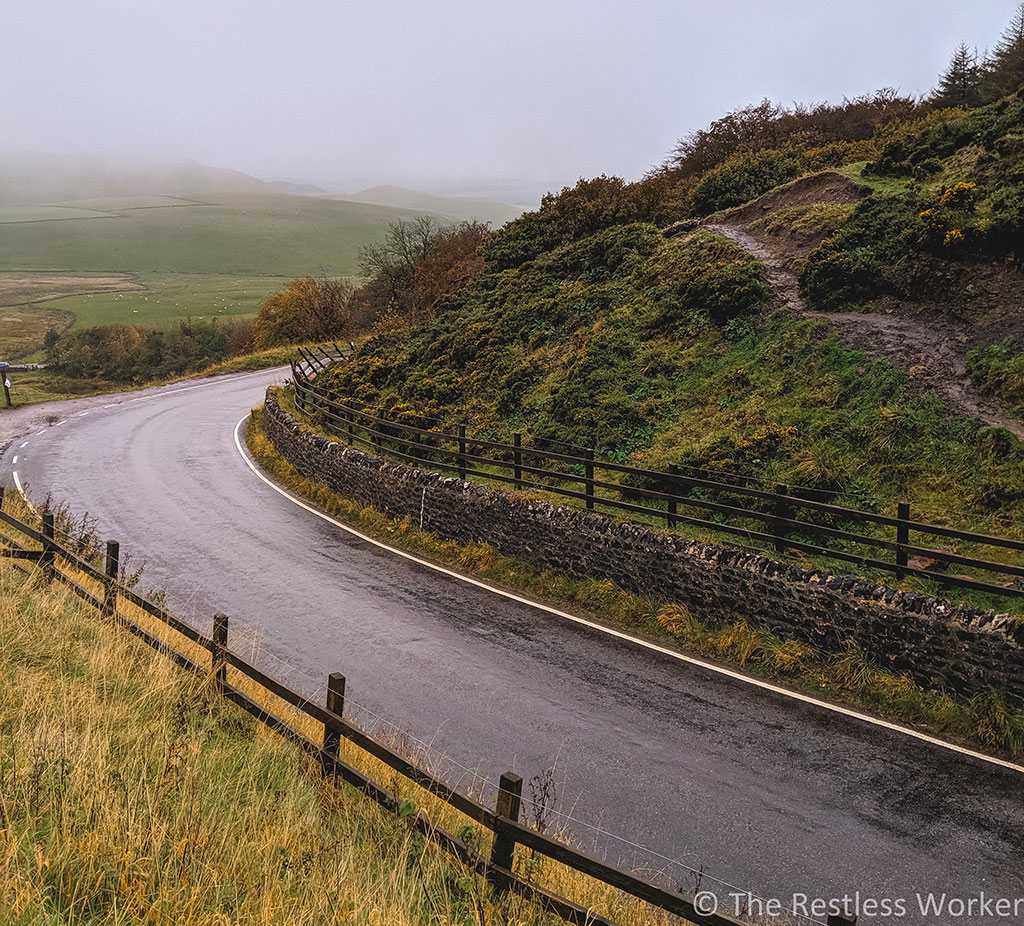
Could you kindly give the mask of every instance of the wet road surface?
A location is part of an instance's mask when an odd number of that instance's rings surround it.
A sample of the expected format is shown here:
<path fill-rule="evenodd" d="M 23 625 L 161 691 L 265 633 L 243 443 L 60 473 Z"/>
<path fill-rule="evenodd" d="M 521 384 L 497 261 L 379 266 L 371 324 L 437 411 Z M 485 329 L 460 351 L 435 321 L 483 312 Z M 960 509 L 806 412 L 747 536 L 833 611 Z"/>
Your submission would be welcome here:
<path fill-rule="evenodd" d="M 7 436 L 21 427 L 0 458 L 0 482 L 11 487 L 15 470 L 31 498 L 52 495 L 97 518 L 101 536 L 115 538 L 145 568 L 142 586 L 166 590 L 169 608 L 208 632 L 212 613 L 225 610 L 232 618 L 232 647 L 255 647 L 260 665 L 305 693 L 321 693 L 330 671 L 345 673 L 353 716 L 371 727 L 383 716 L 426 744 L 450 776 L 465 766 L 492 781 L 509 768 L 528 778 L 554 766 L 562 818 L 584 844 L 615 860 L 665 868 L 681 886 L 695 886 L 683 865 L 705 870 L 701 887 L 729 893 L 716 879 L 762 895 L 787 899 L 795 892 L 829 898 L 859 890 L 868 897 L 908 899 L 905 918 L 862 917 L 860 922 L 941 923 L 917 914 L 916 892 L 945 891 L 948 896 L 1024 896 L 1024 776 L 644 649 L 411 563 L 352 536 L 295 505 L 251 473 L 234 444 L 234 425 L 283 373 L 275 370 L 49 407 L 47 418 L 0 419 Z M 641 845 L 682 864 L 675 866 L 629 845 Z M 606 829 L 626 842 L 597 833 L 586 824 Z"/>

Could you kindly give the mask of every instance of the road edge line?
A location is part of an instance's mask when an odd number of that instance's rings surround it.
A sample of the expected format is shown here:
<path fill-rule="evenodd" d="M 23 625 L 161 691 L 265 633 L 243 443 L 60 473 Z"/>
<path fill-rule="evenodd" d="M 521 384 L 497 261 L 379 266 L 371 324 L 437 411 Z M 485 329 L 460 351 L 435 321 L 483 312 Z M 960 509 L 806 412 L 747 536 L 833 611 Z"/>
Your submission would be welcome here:
<path fill-rule="evenodd" d="M 391 546 L 344 523 L 323 512 L 277 484 L 261 471 L 243 446 L 239 436 L 240 428 L 251 415 L 247 414 L 241 418 L 234 428 L 234 442 L 246 465 L 260 479 L 274 490 L 300 507 L 351 535 L 410 561 L 476 587 L 580 625 L 680 661 L 741 682 L 878 727 L 907 736 L 932 745 L 1022 774 L 1024 766 L 951 743 L 920 731 L 767 682 L 668 648 L 494 586 Z"/>

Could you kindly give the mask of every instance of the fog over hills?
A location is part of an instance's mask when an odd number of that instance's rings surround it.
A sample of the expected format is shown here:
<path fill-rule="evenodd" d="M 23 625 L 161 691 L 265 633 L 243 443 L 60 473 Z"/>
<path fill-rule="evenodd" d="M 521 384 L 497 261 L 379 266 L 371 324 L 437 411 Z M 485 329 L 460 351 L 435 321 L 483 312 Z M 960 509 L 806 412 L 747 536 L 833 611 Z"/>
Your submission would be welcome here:
<path fill-rule="evenodd" d="M 351 194 L 300 180 L 265 180 L 234 169 L 208 166 L 194 161 L 141 162 L 18 150 L 0 151 L 0 205 L 35 205 L 120 197 L 155 196 L 189 197 L 218 193 L 277 193 L 324 198 L 424 212 L 459 220 L 477 220 L 499 226 L 521 214 L 526 207 L 476 198 L 437 195 L 394 185 L 376 186 Z"/>
<path fill-rule="evenodd" d="M 276 187 L 265 181 L 233 169 L 212 167 L 192 161 L 170 162 L 133 162 L 86 156 L 77 156 L 16 150 L 0 151 L 0 204 L 9 205 L 51 203 L 114 196 L 158 195 L 183 196 L 216 192 L 274 192 Z"/>
<path fill-rule="evenodd" d="M 522 214 L 528 207 L 458 196 L 441 196 L 392 185 L 380 185 L 355 193 L 335 197 L 343 200 L 423 211 L 463 220 L 476 220 L 489 223 L 496 227 Z"/>

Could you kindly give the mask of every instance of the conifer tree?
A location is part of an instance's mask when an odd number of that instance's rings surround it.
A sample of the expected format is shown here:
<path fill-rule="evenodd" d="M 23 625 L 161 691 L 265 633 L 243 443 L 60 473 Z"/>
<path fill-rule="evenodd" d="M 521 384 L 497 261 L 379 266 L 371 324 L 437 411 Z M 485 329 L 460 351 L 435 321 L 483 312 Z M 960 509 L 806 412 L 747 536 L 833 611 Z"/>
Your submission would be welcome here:
<path fill-rule="evenodd" d="M 1014 92 L 1024 86 L 1024 1 L 1017 8 L 1012 20 L 1004 32 L 991 57 L 986 62 L 984 68 L 983 95 L 986 100 L 994 100 Z"/>
<path fill-rule="evenodd" d="M 978 60 L 977 51 L 969 48 L 965 42 L 961 42 L 955 52 L 947 69 L 940 78 L 939 85 L 932 97 L 933 102 L 940 108 L 960 107 L 967 108 L 975 106 L 980 102 L 982 73 Z"/>

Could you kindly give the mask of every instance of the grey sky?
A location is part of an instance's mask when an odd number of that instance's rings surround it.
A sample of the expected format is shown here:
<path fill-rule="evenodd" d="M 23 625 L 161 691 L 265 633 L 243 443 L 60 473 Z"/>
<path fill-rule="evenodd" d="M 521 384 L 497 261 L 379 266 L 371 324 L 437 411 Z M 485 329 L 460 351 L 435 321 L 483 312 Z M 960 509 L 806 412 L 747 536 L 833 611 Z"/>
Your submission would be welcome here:
<path fill-rule="evenodd" d="M 1016 0 L 865 0 L 859 2 L 610 0 L 446 0 L 377 0 L 373 2 L 232 0 L 9 0 L 0 32 L 0 147 L 165 159 L 189 158 L 271 177 L 320 180 L 344 187 L 389 182 L 432 188 L 497 188 L 511 180 L 526 187 L 570 183 L 580 176 L 612 171 L 633 179 L 663 158 L 677 138 L 733 108 L 766 97 L 786 102 L 837 99 L 892 85 L 912 93 L 927 91 L 960 39 L 982 47 L 993 44 L 1016 7 Z"/>

